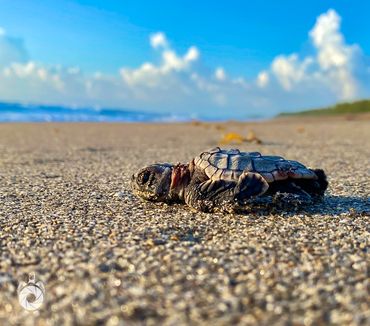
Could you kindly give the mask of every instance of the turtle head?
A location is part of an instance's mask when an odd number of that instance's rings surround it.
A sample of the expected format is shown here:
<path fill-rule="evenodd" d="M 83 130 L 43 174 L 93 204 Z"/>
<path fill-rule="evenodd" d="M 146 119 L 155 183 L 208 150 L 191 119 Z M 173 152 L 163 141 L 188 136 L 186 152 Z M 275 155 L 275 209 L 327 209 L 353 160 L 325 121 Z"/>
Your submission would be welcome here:
<path fill-rule="evenodd" d="M 147 166 L 141 169 L 135 174 L 132 175 L 131 182 L 131 186 L 134 193 L 140 197 L 146 199 L 146 200 L 163 202 L 170 201 L 170 197 L 171 177 L 174 165 L 167 163 L 158 163 Z"/>

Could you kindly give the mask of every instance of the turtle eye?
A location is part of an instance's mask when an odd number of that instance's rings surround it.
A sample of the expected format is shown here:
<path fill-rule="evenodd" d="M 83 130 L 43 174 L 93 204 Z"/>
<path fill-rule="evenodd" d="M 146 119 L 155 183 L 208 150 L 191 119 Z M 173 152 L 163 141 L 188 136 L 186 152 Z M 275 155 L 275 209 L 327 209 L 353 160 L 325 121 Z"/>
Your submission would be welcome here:
<path fill-rule="evenodd" d="M 145 171 L 139 175 L 138 178 L 138 183 L 142 185 L 143 185 L 148 182 L 149 179 L 151 174 L 149 171 Z"/>

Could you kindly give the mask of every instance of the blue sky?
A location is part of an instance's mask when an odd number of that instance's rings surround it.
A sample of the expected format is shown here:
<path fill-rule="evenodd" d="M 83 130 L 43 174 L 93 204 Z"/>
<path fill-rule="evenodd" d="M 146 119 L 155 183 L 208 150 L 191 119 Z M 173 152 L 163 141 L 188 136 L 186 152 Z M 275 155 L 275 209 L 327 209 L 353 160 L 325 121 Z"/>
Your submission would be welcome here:
<path fill-rule="evenodd" d="M 370 96 L 368 56 L 370 52 L 370 23 L 368 19 L 370 3 L 363 1 L 184 1 L 6 1 L 0 0 L 0 69 L 4 75 L 0 85 L 0 100 L 78 106 L 110 106 L 163 111 L 186 112 L 203 115 L 213 112 L 217 115 L 236 116 L 273 114 L 279 111 L 305 108 Z M 152 45 L 156 36 L 162 36 L 162 42 Z M 343 85 L 333 86 L 339 79 Z M 317 21 L 322 16 L 321 25 Z M 322 32 L 326 37 L 320 39 Z"/>

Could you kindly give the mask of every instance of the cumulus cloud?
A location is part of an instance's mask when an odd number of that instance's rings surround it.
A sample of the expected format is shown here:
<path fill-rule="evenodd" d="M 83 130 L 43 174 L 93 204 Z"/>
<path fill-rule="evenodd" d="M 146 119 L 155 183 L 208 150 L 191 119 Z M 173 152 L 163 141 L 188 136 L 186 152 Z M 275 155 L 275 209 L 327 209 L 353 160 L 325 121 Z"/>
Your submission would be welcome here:
<path fill-rule="evenodd" d="M 222 67 L 218 67 L 215 71 L 215 78 L 220 81 L 224 81 L 226 79 L 226 75 L 225 71 Z"/>
<path fill-rule="evenodd" d="M 310 83 L 320 83 L 324 87 L 336 93 L 338 100 L 347 100 L 357 97 L 357 81 L 354 75 L 354 67 L 356 64 L 356 54 L 358 51 L 358 45 L 347 45 L 340 31 L 340 24 L 341 20 L 339 15 L 332 9 L 317 18 L 316 23 L 309 33 L 310 39 L 316 53 L 314 56 L 308 56 L 300 59 L 296 53 L 289 55 L 279 55 L 272 61 L 271 70 L 283 88 L 288 91 L 294 91 L 296 88 L 305 87 Z"/>
<path fill-rule="evenodd" d="M 5 100 L 27 102 L 42 103 L 47 104 L 51 103 L 55 104 L 62 103 L 60 104 L 74 105 L 77 98 L 82 99 L 85 92 L 82 75 L 74 70 L 69 68 L 63 68 L 59 66 L 47 66 L 30 61 L 24 63 L 14 62 L 3 69 L 0 73 L 0 98 Z"/>
<path fill-rule="evenodd" d="M 152 49 L 157 56 L 157 60 L 144 62 L 137 67 L 121 67 L 117 74 L 110 75 L 100 72 L 86 75 L 77 67 L 50 66 L 30 60 L 24 47 L 22 40 L 8 36 L 4 29 L 0 29 L 0 100 L 31 102 L 45 104 L 58 104 L 76 106 L 109 106 L 141 109 L 145 108 L 166 111 L 186 113 L 190 115 L 229 117 L 265 116 L 281 111 L 332 104 L 338 100 L 347 100 L 370 95 L 369 79 L 370 68 L 358 45 L 348 45 L 340 30 L 341 17 L 332 9 L 318 17 L 312 29 L 308 33 L 312 48 L 312 53 L 278 54 L 268 67 L 250 79 L 240 75 L 233 76 L 221 66 L 209 67 L 202 61 L 199 49 L 194 44 L 182 53 L 175 52 L 163 31 L 150 35 L 149 40 Z"/>
<path fill-rule="evenodd" d="M 341 20 L 337 13 L 333 10 L 329 10 L 326 14 L 323 14 L 318 17 L 316 24 L 310 32 L 310 35 L 314 44 L 318 50 L 318 62 L 322 68 L 326 70 L 335 67 L 340 67 L 347 66 L 351 60 L 352 55 L 354 48 L 345 44 L 344 39 L 339 30 Z"/>
<path fill-rule="evenodd" d="M 189 70 L 192 63 L 198 60 L 199 56 L 199 50 L 194 46 L 190 47 L 184 55 L 180 56 L 173 50 L 167 46 L 166 36 L 162 33 L 158 33 L 151 37 L 151 42 L 154 48 L 161 50 L 161 60 L 160 64 L 155 64 L 148 62 L 143 63 L 138 69 L 125 68 L 121 68 L 120 73 L 123 80 L 128 86 L 133 87 L 139 86 L 152 88 L 156 87 L 161 88 L 167 88 L 169 80 L 174 79 L 176 74 L 183 73 Z M 159 47 L 158 44 L 165 44 L 161 41 L 165 41 L 166 47 Z"/>
<path fill-rule="evenodd" d="M 326 14 L 323 14 L 318 17 L 316 24 L 310 32 L 310 35 L 314 44 L 318 51 L 317 61 L 322 70 L 326 72 L 331 81 L 337 81 L 339 87 L 337 89 L 340 93 L 341 98 L 346 99 L 355 97 L 357 94 L 357 87 L 355 78 L 353 75 L 353 65 L 356 64 L 355 60 L 355 56 L 358 49 L 357 45 L 350 46 L 346 45 L 343 36 L 340 31 L 340 25 L 341 19 L 337 13 L 333 10 L 329 10 Z"/>
<path fill-rule="evenodd" d="M 291 90 L 294 85 L 302 81 L 306 78 L 309 65 L 313 63 L 313 59 L 309 57 L 306 58 L 302 61 L 299 60 L 297 54 L 293 54 L 288 56 L 281 55 L 275 58 L 272 63 L 271 68 L 272 71 L 275 75 L 282 86 L 286 90 Z"/>
<path fill-rule="evenodd" d="M 164 48 L 168 47 L 168 42 L 166 37 L 164 33 L 160 32 L 158 32 L 156 33 L 151 35 L 150 39 L 150 43 L 152 47 L 156 49 L 157 48 L 164 47 Z"/>
<path fill-rule="evenodd" d="M 269 82 L 269 75 L 267 71 L 262 71 L 258 74 L 257 78 L 257 82 L 256 80 L 258 86 L 262 88 L 266 87 Z"/>

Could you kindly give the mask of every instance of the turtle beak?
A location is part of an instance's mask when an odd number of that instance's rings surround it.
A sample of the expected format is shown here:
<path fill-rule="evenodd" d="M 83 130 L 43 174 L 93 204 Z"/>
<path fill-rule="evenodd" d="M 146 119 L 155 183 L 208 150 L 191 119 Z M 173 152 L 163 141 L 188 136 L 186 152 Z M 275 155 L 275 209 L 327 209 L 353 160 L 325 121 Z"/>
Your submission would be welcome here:
<path fill-rule="evenodd" d="M 133 191 L 139 196 L 149 200 L 162 201 L 166 201 L 169 193 L 171 181 L 172 169 L 172 165 L 165 163 L 161 164 L 154 164 L 144 168 L 140 170 L 136 173 L 131 176 L 131 186 Z"/>

